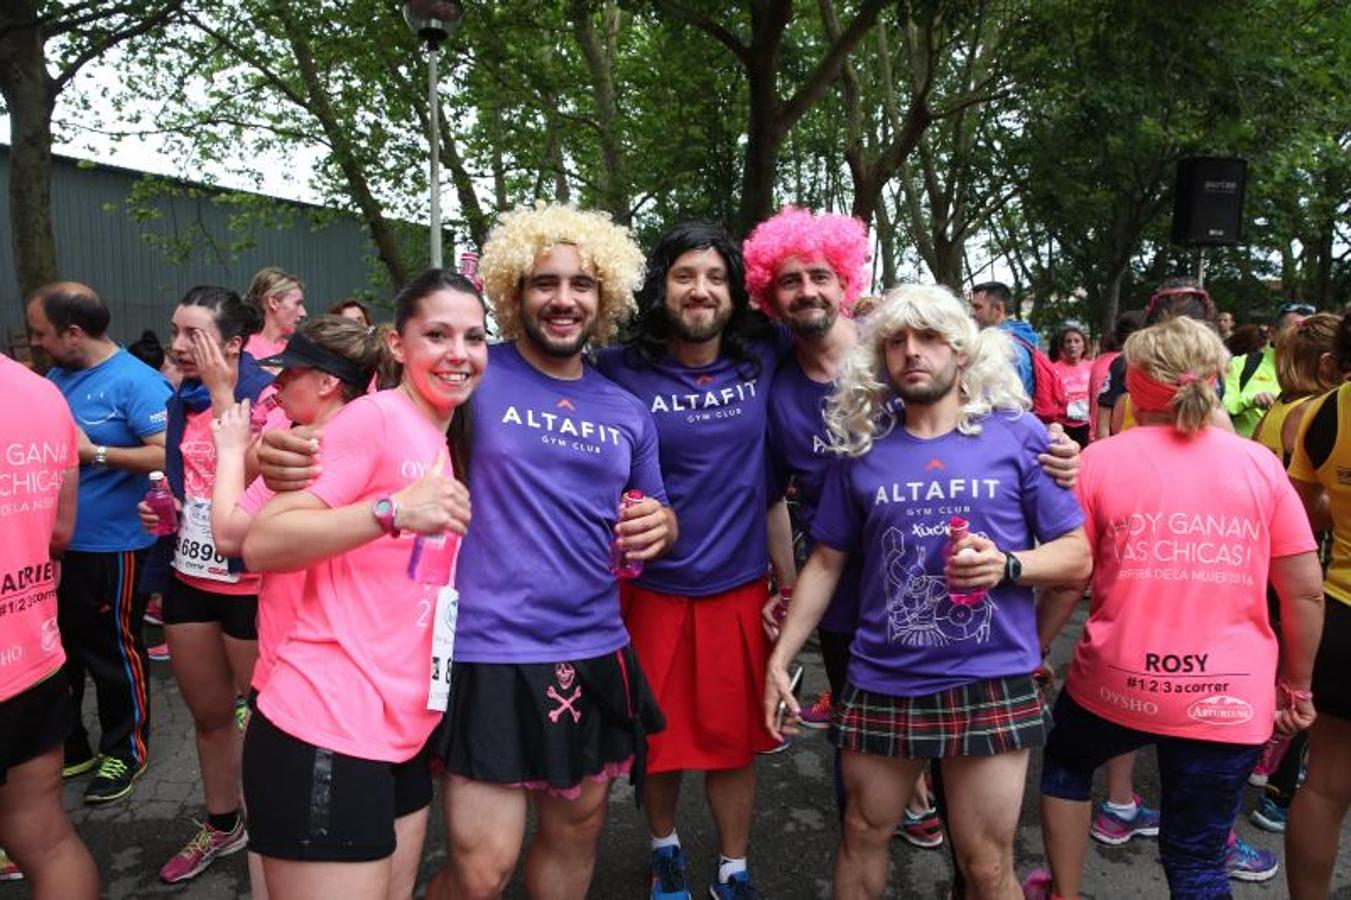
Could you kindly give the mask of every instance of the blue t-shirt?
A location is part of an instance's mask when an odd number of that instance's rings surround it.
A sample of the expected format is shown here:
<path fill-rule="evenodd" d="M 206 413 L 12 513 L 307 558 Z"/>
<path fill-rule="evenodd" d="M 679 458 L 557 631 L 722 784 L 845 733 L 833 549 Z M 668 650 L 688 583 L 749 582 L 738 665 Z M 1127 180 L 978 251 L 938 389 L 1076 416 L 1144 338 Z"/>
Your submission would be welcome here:
<path fill-rule="evenodd" d="M 610 570 L 610 547 L 623 492 L 631 488 L 666 503 L 657 453 L 657 432 L 650 416 L 635 398 L 587 365 L 580 380 L 558 380 L 538 371 L 523 358 L 513 342 L 491 346 L 487 372 L 471 400 L 473 422 L 468 481 L 474 515 L 458 557 L 456 586 L 461 598 L 454 652 L 456 660 L 483 663 L 538 663 L 590 658 L 615 651 L 630 641 L 620 616 L 617 580 Z"/>
<path fill-rule="evenodd" d="M 664 557 L 647 562 L 637 584 L 654 591 L 689 596 L 710 596 L 767 576 L 769 562 L 766 520 L 765 430 L 767 401 L 779 350 L 767 341 L 750 346 L 760 363 L 758 374 L 722 355 L 707 367 L 690 368 L 667 356 L 651 366 L 633 364 L 634 351 L 616 346 L 597 353 L 597 369 L 636 396 L 650 412 L 658 429 L 662 475 L 680 526 L 676 545 Z"/>
<path fill-rule="evenodd" d="M 167 423 L 166 403 L 173 390 L 162 375 L 121 348 L 97 366 L 78 370 L 52 367 L 47 376 L 64 394 L 76 422 L 93 444 L 124 448 L 141 447 L 144 438 L 165 432 Z M 84 464 L 80 466 L 77 519 L 69 549 L 87 552 L 120 552 L 148 547 L 156 539 L 142 528 L 135 508 L 148 489 L 148 475 Z"/>
<path fill-rule="evenodd" d="M 794 354 L 784 360 L 775 377 L 768 404 L 768 428 L 770 501 L 774 502 L 782 495 L 791 476 L 796 486 L 797 518 L 803 532 L 810 537 L 827 474 L 837 455 L 829 449 L 829 440 L 824 415 L 826 402 L 834 389 L 834 383 L 813 381 L 803 370 Z M 819 624 L 822 629 L 841 634 L 852 633 L 856 624 L 861 566 L 860 556 L 853 555 L 838 584 L 834 596 Z"/>
<path fill-rule="evenodd" d="M 813 528 L 814 538 L 838 550 L 862 553 L 863 569 L 858 626 L 851 649 L 849 680 L 859 688 L 895 696 L 922 696 L 980 680 L 1031 673 L 1040 661 L 1032 588 L 1012 586 L 994 587 L 980 604 L 968 606 L 951 603 L 944 575 L 948 520 L 955 514 L 968 519 L 972 533 L 985 534 L 1004 552 L 1024 550 L 1059 537 L 1082 525 L 1083 515 L 1073 493 L 1054 484 L 1035 459 L 1048 446 L 1045 427 L 1034 416 L 997 413 L 984 419 L 982 434 L 969 437 L 954 430 L 938 438 L 920 439 L 906 432 L 901 421 L 862 457 L 841 458 L 831 465 Z"/>

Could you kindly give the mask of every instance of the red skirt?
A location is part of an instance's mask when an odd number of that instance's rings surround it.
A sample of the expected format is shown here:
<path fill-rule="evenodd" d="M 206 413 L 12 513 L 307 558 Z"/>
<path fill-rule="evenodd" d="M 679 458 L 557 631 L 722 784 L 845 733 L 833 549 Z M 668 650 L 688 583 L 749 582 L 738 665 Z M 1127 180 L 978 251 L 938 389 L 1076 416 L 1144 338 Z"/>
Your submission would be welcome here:
<path fill-rule="evenodd" d="M 627 583 L 621 593 L 622 610 L 635 653 L 666 721 L 666 730 L 649 736 L 648 772 L 737 769 L 752 764 L 755 754 L 777 746 L 762 723 L 766 667 L 771 647 L 761 625 L 761 611 L 768 597 L 767 581 L 759 579 L 720 594 L 699 598 L 655 592 Z"/>

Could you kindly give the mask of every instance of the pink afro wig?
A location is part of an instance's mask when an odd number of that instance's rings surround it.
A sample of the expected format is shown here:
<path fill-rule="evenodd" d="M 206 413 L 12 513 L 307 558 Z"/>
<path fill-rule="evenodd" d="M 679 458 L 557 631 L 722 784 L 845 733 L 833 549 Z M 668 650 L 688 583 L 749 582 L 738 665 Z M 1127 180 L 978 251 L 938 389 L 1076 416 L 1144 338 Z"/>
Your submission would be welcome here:
<path fill-rule="evenodd" d="M 804 260 L 823 257 L 842 281 L 845 289 L 842 312 L 849 314 L 868 281 L 867 264 L 870 258 L 866 225 L 858 219 L 838 214 L 815 215 L 809 210 L 788 206 L 778 214 L 758 225 L 744 242 L 743 249 L 746 271 L 746 287 L 755 305 L 771 317 L 777 314 L 772 302 L 772 287 L 777 269 L 785 260 L 794 257 Z"/>

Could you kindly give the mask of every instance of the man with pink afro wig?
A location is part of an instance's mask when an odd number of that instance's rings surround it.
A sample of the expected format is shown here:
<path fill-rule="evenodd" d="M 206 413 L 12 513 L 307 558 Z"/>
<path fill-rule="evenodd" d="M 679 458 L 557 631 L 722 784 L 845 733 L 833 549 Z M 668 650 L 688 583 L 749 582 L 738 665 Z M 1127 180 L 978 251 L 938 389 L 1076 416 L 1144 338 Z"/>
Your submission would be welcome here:
<path fill-rule="evenodd" d="M 826 264 L 843 286 L 842 312 L 847 316 L 870 279 L 867 265 L 869 258 L 867 228 L 859 219 L 837 214 L 815 214 L 808 210 L 789 206 L 755 228 L 743 245 L 746 270 L 746 286 L 754 304 L 771 316 L 779 315 L 771 300 L 775 280 L 781 276 L 780 268 L 791 259 L 803 264 L 820 261 Z"/>

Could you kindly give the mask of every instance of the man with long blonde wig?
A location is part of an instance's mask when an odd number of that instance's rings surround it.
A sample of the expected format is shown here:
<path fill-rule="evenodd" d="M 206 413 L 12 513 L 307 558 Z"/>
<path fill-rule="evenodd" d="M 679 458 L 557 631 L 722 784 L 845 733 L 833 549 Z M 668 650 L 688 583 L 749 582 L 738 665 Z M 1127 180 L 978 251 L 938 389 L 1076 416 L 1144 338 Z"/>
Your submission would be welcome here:
<path fill-rule="evenodd" d="M 1032 588 L 1086 577 L 1090 561 L 1075 497 L 1052 482 L 1035 460 L 1048 444 L 1046 428 L 1031 414 L 1013 366 L 1008 338 L 997 330 L 978 331 L 955 296 L 941 287 L 911 285 L 888 292 L 843 365 L 826 417 L 838 457 L 830 468 L 812 530 L 815 548 L 797 583 L 795 598 L 768 668 L 764 716 L 772 728 L 781 701 L 795 717 L 799 707 L 790 691 L 786 668 L 824 611 L 852 554 L 862 558 L 860 605 L 846 686 L 835 707 L 829 734 L 842 752 L 846 805 L 835 873 L 836 898 L 880 897 L 886 889 L 889 844 L 920 771 L 931 758 L 943 760 L 949 826 L 968 897 L 999 898 L 1019 896 L 1011 856 L 1030 750 L 1045 743 L 1049 714 L 1032 674 L 1040 662 Z"/>

